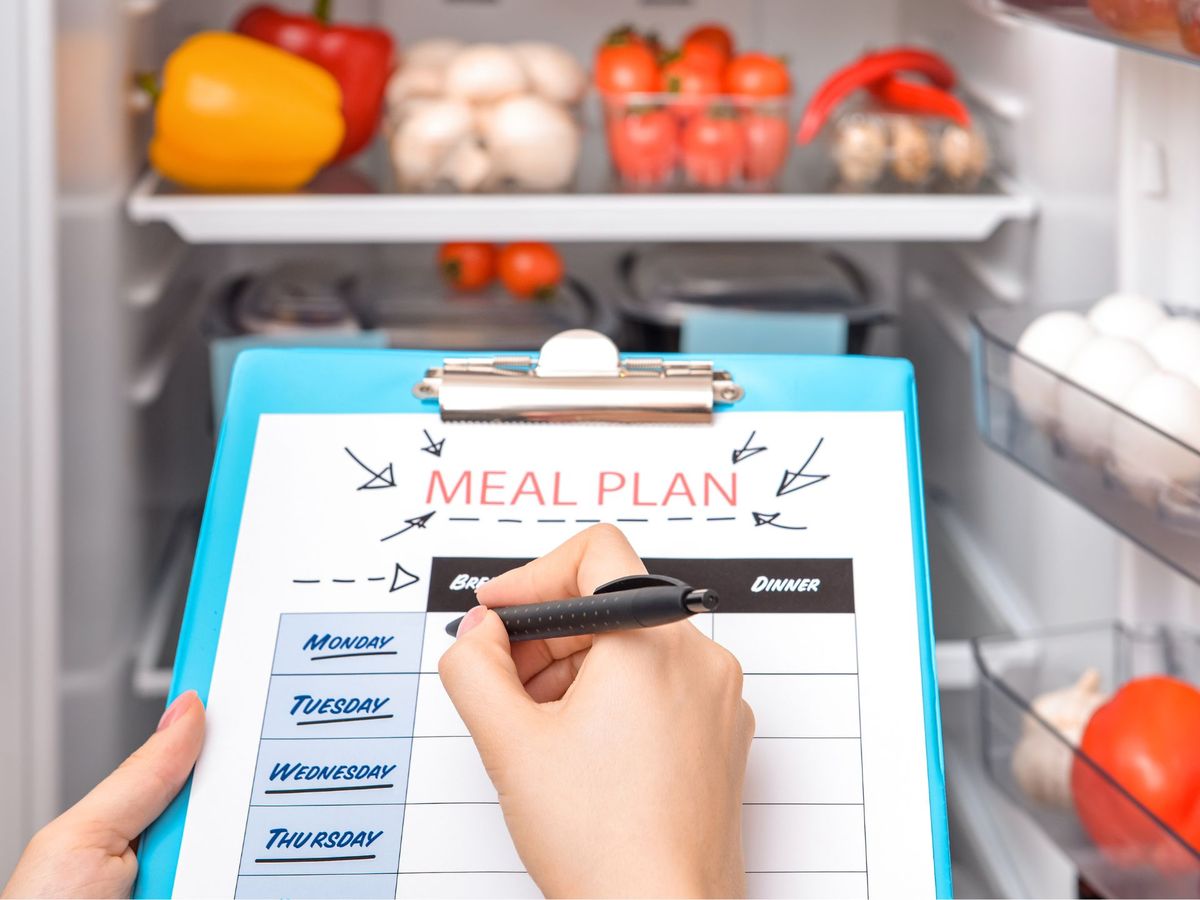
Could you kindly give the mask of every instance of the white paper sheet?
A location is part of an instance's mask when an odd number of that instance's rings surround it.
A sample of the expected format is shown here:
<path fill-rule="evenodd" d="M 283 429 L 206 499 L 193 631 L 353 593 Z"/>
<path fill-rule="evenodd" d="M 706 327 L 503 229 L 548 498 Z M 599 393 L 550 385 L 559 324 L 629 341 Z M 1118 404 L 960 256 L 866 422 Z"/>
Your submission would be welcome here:
<path fill-rule="evenodd" d="M 934 895 L 934 880 L 904 426 L 902 413 L 721 413 L 711 426 L 644 426 L 444 424 L 436 415 L 268 415 L 260 423 L 209 697 L 209 736 L 194 779 L 175 883 L 176 896 L 310 897 L 537 896 L 504 827 L 493 788 L 436 674 L 438 657 L 450 643 L 443 626 L 473 603 L 472 579 L 498 573 L 497 564 L 538 556 L 596 520 L 619 524 L 642 557 L 721 574 L 721 609 L 692 621 L 741 660 L 758 724 L 746 784 L 744 827 L 749 889 L 758 896 Z"/>

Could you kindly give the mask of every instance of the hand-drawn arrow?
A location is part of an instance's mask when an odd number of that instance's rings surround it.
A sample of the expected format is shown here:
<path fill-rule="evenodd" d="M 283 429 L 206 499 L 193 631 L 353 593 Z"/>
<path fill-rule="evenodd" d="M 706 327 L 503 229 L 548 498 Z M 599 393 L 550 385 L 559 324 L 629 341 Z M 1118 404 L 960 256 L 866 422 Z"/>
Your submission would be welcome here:
<path fill-rule="evenodd" d="M 783 496 L 820 482 L 830 477 L 828 474 L 810 474 L 805 471 L 813 459 L 823 443 L 823 437 L 817 443 L 812 452 L 799 469 L 795 471 L 785 470 L 783 477 L 775 496 Z"/>
<path fill-rule="evenodd" d="M 395 566 L 391 585 L 389 589 L 389 593 L 398 591 L 420 581 L 419 577 L 403 568 L 400 563 L 396 563 Z"/>
<path fill-rule="evenodd" d="M 438 457 L 441 456 L 446 439 L 444 438 L 439 441 L 435 441 L 430 435 L 428 431 L 423 429 L 423 432 L 428 443 L 428 446 L 420 448 L 423 452 L 426 452 Z"/>
<path fill-rule="evenodd" d="M 750 435 L 741 449 L 736 449 L 732 451 L 732 463 L 736 465 L 739 462 L 767 449 L 765 446 L 753 447 L 750 446 L 754 439 L 756 432 L 752 431 Z"/>
<path fill-rule="evenodd" d="M 394 476 L 393 464 L 389 463 L 384 469 L 378 471 L 368 466 L 347 447 L 345 447 L 345 452 L 364 470 L 372 476 L 364 485 L 358 486 L 357 490 L 371 490 L 387 488 L 394 488 L 396 484 Z"/>
<path fill-rule="evenodd" d="M 406 526 L 399 530 L 380 539 L 381 542 L 385 541 L 398 536 L 414 528 L 424 529 L 429 521 L 436 513 L 436 511 L 431 511 L 423 515 L 403 520 Z"/>
<path fill-rule="evenodd" d="M 780 513 L 766 513 L 752 512 L 754 523 L 756 527 L 765 525 L 788 530 L 807 530 L 807 526 L 793 526 L 780 524 L 775 521 L 780 515 Z"/>

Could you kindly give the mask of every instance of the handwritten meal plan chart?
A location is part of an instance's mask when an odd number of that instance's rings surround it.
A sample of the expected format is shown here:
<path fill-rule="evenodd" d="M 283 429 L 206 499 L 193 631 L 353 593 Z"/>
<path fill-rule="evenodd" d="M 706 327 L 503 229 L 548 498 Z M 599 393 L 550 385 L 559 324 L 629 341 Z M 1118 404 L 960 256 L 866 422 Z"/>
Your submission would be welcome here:
<path fill-rule="evenodd" d="M 508 836 L 494 788 L 436 673 L 439 658 L 452 642 L 444 626 L 472 607 L 476 586 L 551 549 L 581 529 L 603 521 L 621 527 L 651 570 L 718 591 L 720 608 L 689 621 L 738 657 L 757 724 L 745 784 L 743 822 L 748 888 L 752 896 L 866 896 L 875 893 L 935 893 L 903 415 L 889 412 L 719 413 L 710 426 L 633 426 L 449 424 L 432 415 L 264 415 L 260 419 L 208 699 L 211 737 L 195 773 L 174 885 L 175 896 L 302 897 L 540 897 Z"/>

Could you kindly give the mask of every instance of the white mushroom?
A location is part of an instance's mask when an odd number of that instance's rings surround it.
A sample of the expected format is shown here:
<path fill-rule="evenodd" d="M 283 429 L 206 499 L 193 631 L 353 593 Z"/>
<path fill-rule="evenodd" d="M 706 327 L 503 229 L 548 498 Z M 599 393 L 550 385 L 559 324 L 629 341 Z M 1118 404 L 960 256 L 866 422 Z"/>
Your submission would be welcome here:
<path fill-rule="evenodd" d="M 1044 725 L 1028 713 L 1023 718 L 1021 739 L 1015 747 L 1011 763 L 1014 776 L 1022 791 L 1034 801 L 1057 808 L 1070 809 L 1072 805 L 1071 774 L 1073 763 L 1072 746 L 1078 746 L 1084 730 L 1094 711 L 1106 701 L 1108 697 L 1100 690 L 1100 674 L 1094 669 L 1087 669 L 1074 685 L 1044 694 L 1034 700 L 1032 706 L 1037 715 L 1062 735 L 1070 744 L 1065 743 L 1050 733 Z"/>
<path fill-rule="evenodd" d="M 425 67 L 444 70 L 454 56 L 458 54 L 464 47 L 464 43 L 456 39 L 444 38 L 434 38 L 416 42 L 404 51 L 402 63 L 406 67 Z"/>
<path fill-rule="evenodd" d="M 442 168 L 441 176 L 447 179 L 460 191 L 471 192 L 488 188 L 494 179 L 494 166 L 491 156 L 475 139 L 462 142 L 451 153 Z"/>
<path fill-rule="evenodd" d="M 394 73 L 387 84 L 385 96 L 387 101 L 386 123 L 389 130 L 393 130 L 418 108 L 441 96 L 443 92 L 444 78 L 441 70 L 426 66 L 405 66 Z"/>
<path fill-rule="evenodd" d="M 505 47 L 495 44 L 476 44 L 466 47 L 453 57 L 446 68 L 445 77 L 446 91 L 450 96 L 475 103 L 486 103 L 524 92 L 528 86 L 527 79 L 515 53 Z"/>
<path fill-rule="evenodd" d="M 576 104 L 582 97 L 587 85 L 587 77 L 583 68 L 573 56 L 560 46 L 546 42 L 522 42 L 511 45 L 511 49 L 517 57 L 533 92 L 546 99 L 566 105 Z"/>
<path fill-rule="evenodd" d="M 556 190 L 565 187 L 572 179 L 580 148 L 580 137 L 575 122 L 561 107 L 542 98 L 530 95 L 511 98 L 496 105 L 487 121 L 485 142 L 501 177 L 510 178 L 519 186 L 536 190 Z"/>
<path fill-rule="evenodd" d="M 447 161 L 459 145 L 473 137 L 473 116 L 469 104 L 453 100 L 439 100 L 422 106 L 405 119 L 392 139 L 390 147 L 393 163 L 401 188 L 428 188 L 434 184 Z"/>

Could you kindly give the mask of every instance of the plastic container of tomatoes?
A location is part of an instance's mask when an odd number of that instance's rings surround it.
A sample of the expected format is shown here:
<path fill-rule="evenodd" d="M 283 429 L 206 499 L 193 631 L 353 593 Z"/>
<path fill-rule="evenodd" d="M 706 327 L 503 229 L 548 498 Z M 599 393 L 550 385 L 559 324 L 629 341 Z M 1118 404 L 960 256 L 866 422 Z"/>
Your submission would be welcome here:
<path fill-rule="evenodd" d="M 1200 682 L 1200 634 L 1165 626 L 1130 627 L 1113 622 L 1047 631 L 1023 637 L 981 638 L 972 642 L 978 672 L 982 747 L 986 771 L 1002 792 L 1026 811 L 1077 866 L 1080 876 L 1100 897 L 1200 897 L 1200 851 L 1121 786 L 1115 777 L 1051 724 L 1046 705 L 1035 711 L 1034 699 L 1076 683 L 1089 668 L 1099 674 L 1099 689 L 1108 696 L 1133 679 L 1165 674 L 1197 686 Z M 1014 773 L 1014 758 L 1020 744 L 1035 741 L 1042 759 L 1070 767 L 1072 778 L 1069 805 L 1026 794 Z M 1094 841 L 1080 816 L 1084 809 L 1103 824 L 1105 844 Z M 1165 784 L 1166 790 L 1196 790 L 1197 784 Z M 1179 746 L 1180 755 L 1199 753 L 1200 747 Z"/>
<path fill-rule="evenodd" d="M 635 190 L 765 191 L 777 187 L 791 148 L 790 97 L 762 97 L 723 95 L 702 96 L 673 93 L 629 93 L 602 97 L 607 145 L 615 176 L 624 188 Z"/>

